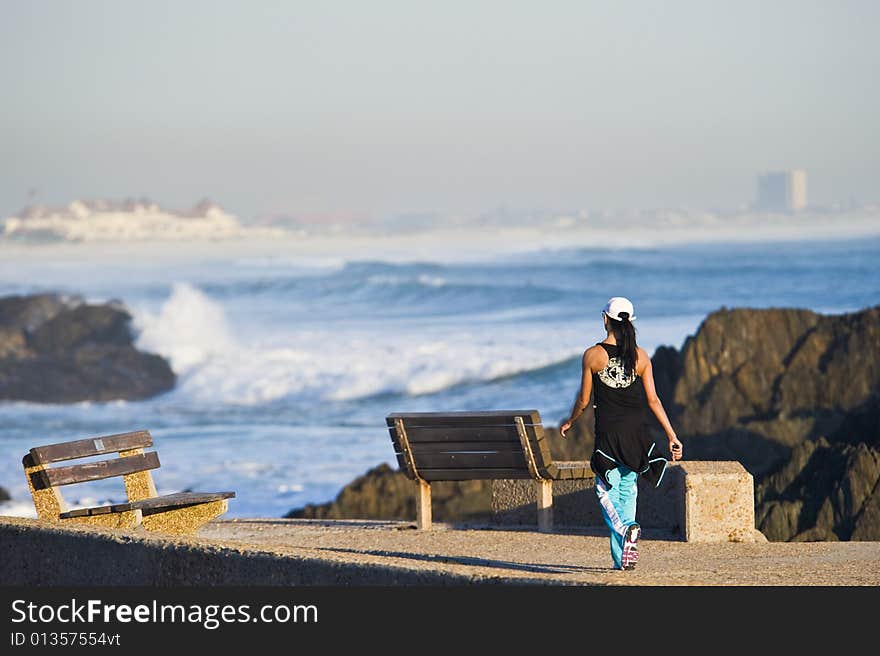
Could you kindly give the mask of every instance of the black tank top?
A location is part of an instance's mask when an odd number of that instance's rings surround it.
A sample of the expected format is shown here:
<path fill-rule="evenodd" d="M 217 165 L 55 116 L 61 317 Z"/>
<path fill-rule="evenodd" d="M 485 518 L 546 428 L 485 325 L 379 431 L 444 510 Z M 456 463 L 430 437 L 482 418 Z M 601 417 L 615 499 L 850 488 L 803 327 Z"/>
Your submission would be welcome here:
<path fill-rule="evenodd" d="M 657 486 L 661 483 L 667 462 L 666 458 L 658 453 L 647 426 L 647 399 L 642 379 L 633 371 L 626 375 L 617 345 L 599 343 L 609 355 L 609 362 L 600 372 L 593 374 L 593 381 L 595 416 L 595 447 L 590 462 L 592 470 L 610 487 L 606 472 L 622 465 L 646 477 L 648 481 Z"/>
<path fill-rule="evenodd" d="M 642 433 L 645 429 L 647 402 L 642 378 L 634 371 L 625 372 L 622 360 L 619 356 L 619 346 L 605 343 L 599 343 L 609 355 L 609 362 L 603 370 L 593 374 L 593 382 L 595 405 L 596 435 L 614 433 L 625 436 Z"/>

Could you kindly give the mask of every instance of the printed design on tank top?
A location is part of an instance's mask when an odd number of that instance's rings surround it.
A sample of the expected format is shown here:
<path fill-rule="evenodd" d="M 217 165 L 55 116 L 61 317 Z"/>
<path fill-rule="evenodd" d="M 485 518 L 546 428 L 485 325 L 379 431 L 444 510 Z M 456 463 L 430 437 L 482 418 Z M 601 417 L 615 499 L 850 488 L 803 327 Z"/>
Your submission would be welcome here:
<path fill-rule="evenodd" d="M 626 375 L 624 366 L 622 360 L 618 357 L 610 357 L 607 366 L 597 373 L 600 380 L 606 385 L 613 388 L 623 388 L 628 387 L 636 380 L 636 374 L 634 370 L 630 372 L 629 376 Z"/>

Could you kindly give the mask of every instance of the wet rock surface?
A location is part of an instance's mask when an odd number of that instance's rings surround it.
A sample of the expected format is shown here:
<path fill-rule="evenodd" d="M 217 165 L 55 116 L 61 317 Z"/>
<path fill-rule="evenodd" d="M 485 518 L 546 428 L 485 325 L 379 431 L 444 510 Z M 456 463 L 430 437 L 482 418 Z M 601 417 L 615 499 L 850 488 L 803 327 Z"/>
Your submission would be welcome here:
<path fill-rule="evenodd" d="M 880 306 L 855 313 L 826 316 L 804 310 L 767 309 L 720 310 L 708 316 L 694 336 L 688 338 L 677 355 L 665 347 L 660 363 L 655 355 L 654 368 L 681 371 L 677 378 L 665 381 L 658 391 L 679 435 L 687 439 L 687 457 L 699 459 L 737 459 L 758 478 L 770 473 L 786 462 L 794 446 L 823 437 L 833 442 L 877 444 L 880 440 L 880 314 Z"/>
<path fill-rule="evenodd" d="M 80 299 L 51 294 L 0 298 L 0 400 L 15 400 L 45 403 L 69 403 L 87 401 L 135 400 L 149 398 L 173 388 L 177 379 L 168 362 L 158 355 L 140 351 L 134 347 L 130 315 L 123 305 L 115 302 L 97 305 L 85 303 Z"/>
<path fill-rule="evenodd" d="M 795 448 L 788 462 L 756 486 L 757 526 L 770 540 L 787 541 L 861 540 L 880 541 L 880 450 L 861 444 L 830 443 L 827 439 L 821 438 L 814 442 L 807 442 Z"/>

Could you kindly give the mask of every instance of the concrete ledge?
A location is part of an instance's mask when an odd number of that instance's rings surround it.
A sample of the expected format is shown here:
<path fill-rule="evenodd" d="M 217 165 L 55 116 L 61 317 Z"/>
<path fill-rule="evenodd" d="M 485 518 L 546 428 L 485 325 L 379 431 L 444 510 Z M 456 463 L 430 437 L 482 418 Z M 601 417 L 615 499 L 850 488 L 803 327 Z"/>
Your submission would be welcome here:
<path fill-rule="evenodd" d="M 739 462 L 732 461 L 683 461 L 669 465 L 659 488 L 655 488 L 640 479 L 637 516 L 639 522 L 645 529 L 659 529 L 687 542 L 761 542 L 767 539 L 754 528 L 754 485 L 752 477 Z M 554 527 L 604 527 L 592 480 L 572 480 L 553 482 L 553 505 Z M 535 485 L 530 480 L 501 480 L 493 482 L 493 523 L 502 526 L 535 526 L 536 505 Z"/>
<path fill-rule="evenodd" d="M 418 531 L 412 522 L 368 520 L 299 520 L 271 518 L 247 518 L 211 521 L 194 537 L 181 538 L 151 534 L 145 536 L 109 529 L 57 528 L 31 520 L 0 516 L 0 584 L 23 586 L 230 585 L 470 585 L 474 584 L 593 585 L 880 585 L 880 542 L 768 543 L 700 543 L 654 538 L 648 531 L 640 541 L 640 562 L 637 570 L 625 572 L 612 570 L 606 528 L 541 533 L 531 528 L 509 530 L 436 524 L 433 531 Z"/>
<path fill-rule="evenodd" d="M 272 551 L 226 547 L 200 540 L 94 527 L 75 527 L 31 519 L 0 516 L 0 544 L 4 545 L 0 566 L 0 585 L 31 586 L 173 586 L 216 585 L 243 586 L 266 585 L 462 585 L 482 582 L 474 577 L 454 573 L 412 569 L 386 564 L 377 564 L 277 553 Z"/>

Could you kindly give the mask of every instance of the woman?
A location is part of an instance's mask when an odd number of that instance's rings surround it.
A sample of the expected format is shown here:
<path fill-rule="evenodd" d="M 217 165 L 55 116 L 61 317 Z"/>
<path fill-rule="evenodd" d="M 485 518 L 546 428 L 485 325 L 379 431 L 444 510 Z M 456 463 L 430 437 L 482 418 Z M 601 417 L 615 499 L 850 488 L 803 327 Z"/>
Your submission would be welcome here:
<path fill-rule="evenodd" d="M 682 446 L 671 425 L 655 389 L 650 358 L 645 350 L 637 346 L 633 322 L 636 318 L 632 303 L 624 297 L 612 297 L 603 310 L 606 339 L 585 351 L 582 362 L 582 377 L 581 386 L 569 419 L 559 427 L 563 437 L 588 405 L 591 395 L 595 390 L 595 447 L 590 463 L 596 477 L 596 490 L 605 522 L 611 532 L 611 553 L 615 569 L 633 570 L 638 560 L 637 543 L 641 529 L 636 521 L 637 476 L 641 475 L 658 487 L 668 462 L 658 451 L 647 430 L 645 407 L 650 408 L 666 433 L 673 460 L 680 460 L 682 453 Z"/>

